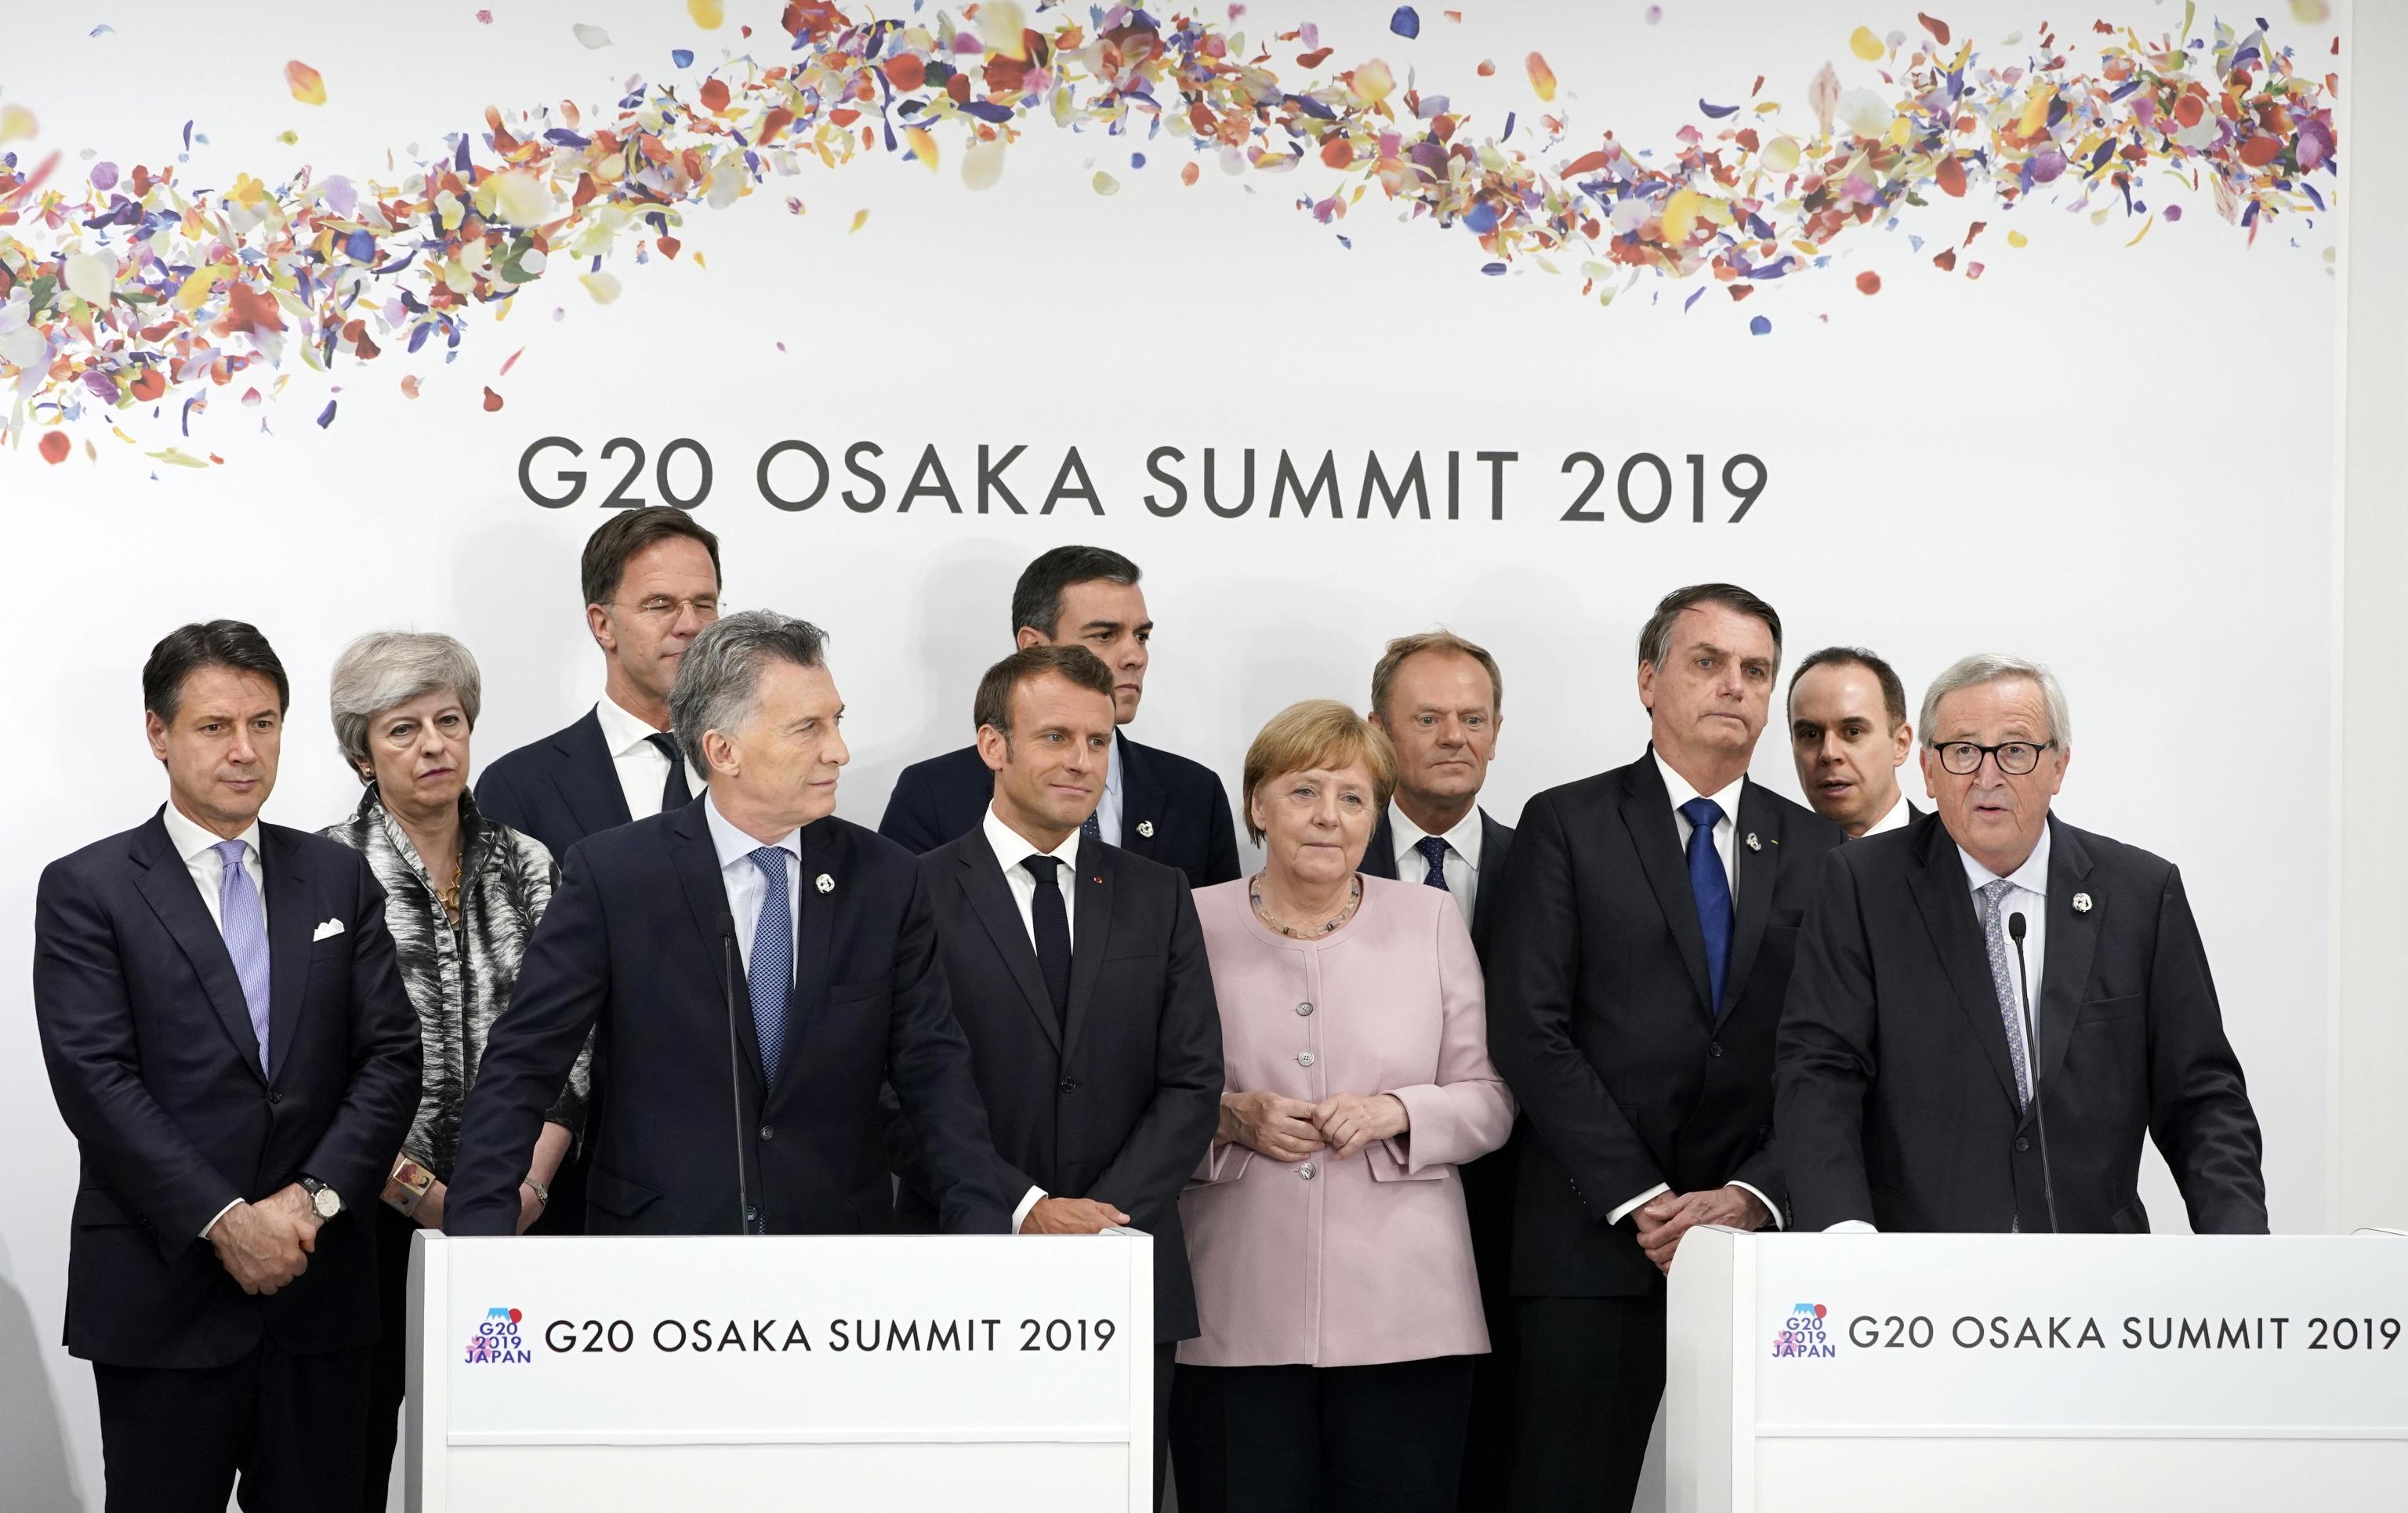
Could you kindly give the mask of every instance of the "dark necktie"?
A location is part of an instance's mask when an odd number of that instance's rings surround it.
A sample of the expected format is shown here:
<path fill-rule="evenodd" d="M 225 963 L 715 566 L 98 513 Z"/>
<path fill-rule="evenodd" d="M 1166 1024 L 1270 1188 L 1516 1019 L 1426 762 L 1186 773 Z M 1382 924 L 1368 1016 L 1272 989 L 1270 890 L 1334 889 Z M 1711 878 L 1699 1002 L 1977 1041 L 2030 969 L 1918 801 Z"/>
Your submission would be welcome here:
<path fill-rule="evenodd" d="M 1082 824 L 1081 830 L 1082 837 L 1101 843 L 1102 838 L 1099 820 L 1095 813 L 1091 813 Z"/>
<path fill-rule="evenodd" d="M 1034 945 L 1054 1012 L 1057 1030 L 1066 1024 L 1071 970 L 1071 942 L 1067 904 L 1056 874 L 1062 863 L 1054 857 L 1032 855 L 1020 863 L 1037 880 L 1032 913 Z"/>
<path fill-rule="evenodd" d="M 648 742 L 668 758 L 669 766 L 663 790 L 661 812 L 666 813 L 681 809 L 692 801 L 693 797 L 689 784 L 685 760 L 673 733 L 656 732 L 647 736 Z"/>
<path fill-rule="evenodd" d="M 1693 827 L 1686 851 L 1687 869 L 1704 944 L 1711 995 L 1709 1018 L 1718 1018 L 1722 1009 L 1733 923 L 1732 901 L 1727 877 L 1714 844 L 1713 829 L 1724 816 L 1720 807 L 1710 799 L 1698 797 L 1680 805 L 1680 813 Z"/>
<path fill-rule="evenodd" d="M 1428 886 L 1444 890 L 1448 887 L 1443 866 L 1449 844 L 1442 837 L 1426 836 L 1416 843 L 1416 848 L 1426 861 L 1427 869 L 1424 882 Z"/>

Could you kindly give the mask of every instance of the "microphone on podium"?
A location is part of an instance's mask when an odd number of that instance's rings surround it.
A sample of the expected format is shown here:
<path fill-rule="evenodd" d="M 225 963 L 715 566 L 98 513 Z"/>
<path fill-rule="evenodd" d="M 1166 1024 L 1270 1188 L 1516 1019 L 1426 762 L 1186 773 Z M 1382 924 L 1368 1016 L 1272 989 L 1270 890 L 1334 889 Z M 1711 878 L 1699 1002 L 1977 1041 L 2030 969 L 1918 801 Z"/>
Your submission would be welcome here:
<path fill-rule="evenodd" d="M 2030 1080 L 2033 1112 L 2037 1122 L 2045 1203 L 2052 1233 L 2059 1232 L 2053 1190 L 2053 1179 L 2042 1090 L 2038 1085 L 2039 1048 L 2023 944 L 2028 929 L 2024 915 L 2017 911 L 2007 917 L 2007 931 L 2015 947 L 2018 978 L 2021 990 L 2026 1062 Z"/>
<path fill-rule="evenodd" d="M 747 1138 L 741 1083 L 741 1055 L 738 1029 L 738 985 L 745 980 L 735 926 L 732 917 L 723 914 L 719 921 L 726 973 L 725 1003 L 731 1059 L 731 1095 L 736 1140 L 736 1169 L 738 1203 L 738 1233 L 765 1232 L 754 1228 L 747 1186 Z"/>

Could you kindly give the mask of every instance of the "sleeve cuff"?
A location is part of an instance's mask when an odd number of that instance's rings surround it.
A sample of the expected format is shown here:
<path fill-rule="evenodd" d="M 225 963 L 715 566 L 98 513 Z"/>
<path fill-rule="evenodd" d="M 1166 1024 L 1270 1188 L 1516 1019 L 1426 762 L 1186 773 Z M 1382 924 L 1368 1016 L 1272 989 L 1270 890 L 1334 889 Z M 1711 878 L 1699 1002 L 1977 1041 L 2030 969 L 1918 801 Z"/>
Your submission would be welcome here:
<path fill-rule="evenodd" d="M 1050 1195 L 1033 1185 L 1021 1199 L 1012 1215 L 1010 1232 L 1017 1234 L 1022 1232 L 1022 1227 L 1037 1203 Z"/>
<path fill-rule="evenodd" d="M 1851 1219 L 1842 1221 L 1827 1227 L 1822 1232 L 1828 1233 L 1879 1233 L 1877 1228 L 1870 1223 L 1863 1220 Z"/>
<path fill-rule="evenodd" d="M 199 1232 L 199 1238 L 208 1239 L 210 1232 L 218 1221 L 234 1207 L 239 1205 L 243 1200 L 238 1198 L 225 1205 L 202 1227 Z"/>
<path fill-rule="evenodd" d="M 1728 1185 L 1740 1189 L 1756 1197 L 1763 1205 L 1770 1216 L 1769 1222 L 1770 1228 L 1776 1231 L 1784 1229 L 1779 1206 L 1763 1192 L 1750 1184 L 1735 1180 Z"/>
<path fill-rule="evenodd" d="M 1654 1187 L 1629 1200 L 1611 1212 L 1607 1218 L 1607 1224 L 1618 1223 L 1649 1202 L 1671 1190 L 1668 1184 L 1659 1183 Z"/>

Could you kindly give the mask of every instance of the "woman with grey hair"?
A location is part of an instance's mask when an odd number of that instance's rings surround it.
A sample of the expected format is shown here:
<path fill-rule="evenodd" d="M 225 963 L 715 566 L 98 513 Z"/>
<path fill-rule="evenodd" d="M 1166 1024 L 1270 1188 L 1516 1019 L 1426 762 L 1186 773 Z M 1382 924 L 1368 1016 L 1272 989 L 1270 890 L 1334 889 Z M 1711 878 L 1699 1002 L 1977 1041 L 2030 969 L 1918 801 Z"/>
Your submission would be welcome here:
<path fill-rule="evenodd" d="M 384 630 L 361 637 L 342 652 L 331 678 L 331 712 L 338 748 L 365 786 L 351 817 L 322 833 L 363 853 L 382 888 L 400 976 L 422 1022 L 423 1089 L 416 1117 L 392 1166 L 376 1219 L 382 1328 L 372 1363 L 364 1507 L 383 1507 L 406 1376 L 407 1274 L 411 1232 L 418 1226 L 439 1231 L 464 1102 L 494 1022 L 509 1001 L 526 943 L 557 885 L 557 866 L 541 843 L 481 816 L 469 792 L 470 740 L 481 699 L 477 663 L 459 641 L 438 634 Z M 582 1122 L 588 1082 L 588 1058 L 581 1056 L 551 1112 L 520 1195 L 522 1232 L 540 1216 L 549 1200 L 547 1188 Z"/>

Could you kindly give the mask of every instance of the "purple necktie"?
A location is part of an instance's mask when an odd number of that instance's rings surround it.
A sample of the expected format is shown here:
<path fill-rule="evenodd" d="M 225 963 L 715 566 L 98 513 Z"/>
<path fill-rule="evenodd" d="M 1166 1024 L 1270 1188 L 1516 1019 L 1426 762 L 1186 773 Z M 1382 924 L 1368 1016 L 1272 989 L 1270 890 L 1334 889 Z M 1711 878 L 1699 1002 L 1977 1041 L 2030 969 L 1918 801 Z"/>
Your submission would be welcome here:
<path fill-rule="evenodd" d="M 222 860 L 219 898 L 221 931 L 242 988 L 257 1044 L 263 1074 L 269 1067 L 270 958 L 262 901 L 243 865 L 247 843 L 231 839 L 214 846 Z"/>

